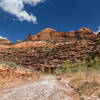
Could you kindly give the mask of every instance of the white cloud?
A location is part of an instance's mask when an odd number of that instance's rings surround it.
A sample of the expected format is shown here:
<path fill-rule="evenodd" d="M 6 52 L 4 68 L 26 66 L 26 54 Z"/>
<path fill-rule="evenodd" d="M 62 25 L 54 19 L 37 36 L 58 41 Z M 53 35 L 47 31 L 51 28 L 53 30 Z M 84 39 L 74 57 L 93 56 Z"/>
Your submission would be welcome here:
<path fill-rule="evenodd" d="M 8 38 L 4 37 L 0 36 L 0 39 L 6 39 Z"/>
<path fill-rule="evenodd" d="M 36 6 L 38 3 L 46 1 L 44 0 L 0 0 L 0 7 L 5 11 L 11 14 L 16 16 L 20 21 L 26 21 L 30 22 L 37 23 L 37 19 L 36 16 L 35 16 L 31 13 L 30 15 L 24 8 L 24 4 L 27 4 L 32 6 Z"/>
<path fill-rule="evenodd" d="M 97 35 L 100 31 L 100 26 L 99 26 L 97 31 L 93 33 L 95 33 Z"/>

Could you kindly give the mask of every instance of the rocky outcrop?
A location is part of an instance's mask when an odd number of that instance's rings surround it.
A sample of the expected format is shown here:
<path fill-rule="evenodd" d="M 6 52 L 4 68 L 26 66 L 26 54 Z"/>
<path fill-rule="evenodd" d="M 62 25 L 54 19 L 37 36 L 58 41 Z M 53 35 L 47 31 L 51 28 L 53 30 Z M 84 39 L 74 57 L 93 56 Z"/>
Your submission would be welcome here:
<path fill-rule="evenodd" d="M 74 31 L 70 31 L 69 33 L 68 31 L 68 37 L 77 37 L 78 34 Z"/>
<path fill-rule="evenodd" d="M 95 39 L 96 37 L 96 35 L 89 29 L 85 27 L 82 28 L 75 33 L 77 33 L 79 37 L 84 38 Z"/>
<path fill-rule="evenodd" d="M 33 35 L 31 34 L 29 34 L 27 38 L 26 37 L 25 41 L 34 40 Z"/>
<path fill-rule="evenodd" d="M 0 51 L 0 62 L 15 62 L 17 64 L 22 65 L 26 67 L 28 67 L 32 66 L 35 70 L 39 70 L 43 67 L 60 67 L 63 63 L 64 61 L 68 60 L 70 61 L 72 66 L 73 66 L 76 59 L 81 60 L 84 58 L 88 58 L 90 56 L 96 57 L 94 56 L 99 54 L 98 53 L 98 52 L 100 49 L 97 51 L 95 47 L 95 42 L 92 40 L 86 39 L 88 40 L 83 39 L 81 40 L 77 40 L 79 39 L 74 40 L 74 42 L 69 41 L 69 43 L 67 39 L 65 40 L 67 41 L 63 41 L 61 42 L 62 44 L 57 45 L 59 46 L 54 46 L 52 49 L 50 45 L 47 44 L 51 44 L 49 43 L 48 43 L 45 45 L 41 47 L 38 47 L 38 44 L 37 47 L 27 48 L 16 48 L 11 49 L 11 48 L 7 50 L 3 51 Z M 69 38 L 68 38 L 69 40 L 71 39 Z M 72 41 L 74 39 L 73 37 Z M 52 42 L 51 43 L 53 45 Z"/>
<path fill-rule="evenodd" d="M 35 35 L 29 34 L 29 35 L 25 40 L 25 41 L 36 40 L 45 40 L 58 39 L 63 39 L 67 37 L 67 33 L 65 32 L 55 32 L 57 31 L 51 28 L 45 28 L 47 29 L 43 29 L 40 33 L 38 33 Z"/>
<path fill-rule="evenodd" d="M 78 32 L 80 32 L 81 33 L 82 32 L 87 33 L 91 33 L 93 32 L 89 29 L 85 27 L 83 27 L 79 29 Z"/>
<path fill-rule="evenodd" d="M 11 43 L 8 39 L 0 38 L 0 44 L 2 44 L 6 45 Z"/>
<path fill-rule="evenodd" d="M 51 28 L 45 28 L 47 29 L 43 29 L 40 33 L 37 34 L 37 38 L 40 39 L 52 39 L 52 35 L 57 31 Z"/>
<path fill-rule="evenodd" d="M 66 32 L 56 32 L 50 36 L 52 36 L 52 39 L 66 39 L 68 37 L 68 33 Z"/>
<path fill-rule="evenodd" d="M 25 42 L 20 43 L 10 46 L 10 48 L 0 52 L 0 62 L 14 62 L 17 64 L 27 66 L 31 66 L 35 68 L 37 70 L 41 68 L 42 67 L 46 67 L 50 66 L 53 67 L 57 67 L 61 66 L 61 64 L 66 60 L 68 60 L 72 63 L 70 64 L 74 64 L 74 63 L 76 59 L 81 60 L 84 58 L 88 58 L 89 56 L 94 57 L 99 54 L 100 48 L 100 40 L 99 43 L 96 39 L 97 36 L 89 29 L 87 28 L 81 28 L 80 30 L 76 31 L 71 31 L 67 33 L 68 32 L 58 32 L 55 30 L 51 28 L 47 28 L 41 31 L 42 32 L 35 34 L 37 35 L 28 34 L 30 35 L 26 38 Z M 38 41 L 33 41 L 35 40 L 40 40 Z M 27 42 L 27 41 L 31 41 L 32 42 Z M 18 42 L 20 42 L 19 40 Z M 99 37 L 99 34 L 98 35 Z"/>
<path fill-rule="evenodd" d="M 21 40 L 17 40 L 16 44 L 21 43 Z"/>
<path fill-rule="evenodd" d="M 41 32 L 36 34 L 36 35 L 29 34 L 29 35 L 25 40 L 25 41 L 38 40 L 47 40 L 62 39 L 66 39 L 70 37 L 83 38 L 95 39 L 96 37 L 96 35 L 89 29 L 85 27 L 81 28 L 81 29 L 77 31 L 63 32 L 59 32 L 51 28 L 47 28 L 42 30 Z"/>
<path fill-rule="evenodd" d="M 89 29 L 85 27 L 81 28 L 80 30 L 76 31 L 70 31 L 68 34 L 69 37 L 84 38 L 91 39 L 95 39 L 96 37 L 96 35 Z"/>

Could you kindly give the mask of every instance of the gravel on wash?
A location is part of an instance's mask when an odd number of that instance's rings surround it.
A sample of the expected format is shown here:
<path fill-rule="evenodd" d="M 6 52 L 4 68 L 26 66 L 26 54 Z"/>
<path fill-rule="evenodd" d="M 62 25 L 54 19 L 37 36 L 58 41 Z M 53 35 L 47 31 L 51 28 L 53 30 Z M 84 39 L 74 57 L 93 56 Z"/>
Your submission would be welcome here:
<path fill-rule="evenodd" d="M 57 80 L 56 76 L 50 75 L 46 75 L 48 76 L 45 76 L 41 79 L 37 81 L 25 84 L 24 85 L 9 89 L 5 89 L 2 91 L 0 91 L 0 100 L 80 100 L 80 99 L 77 93 L 68 85 L 70 81 L 69 80 L 65 80 L 61 79 L 62 80 Z"/>

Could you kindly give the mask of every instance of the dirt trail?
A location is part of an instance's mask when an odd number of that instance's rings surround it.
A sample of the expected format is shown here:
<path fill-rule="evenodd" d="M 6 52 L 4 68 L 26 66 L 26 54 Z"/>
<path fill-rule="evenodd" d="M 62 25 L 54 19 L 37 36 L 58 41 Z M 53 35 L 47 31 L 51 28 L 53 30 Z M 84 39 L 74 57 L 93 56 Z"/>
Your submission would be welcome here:
<path fill-rule="evenodd" d="M 58 81 L 55 76 L 49 75 L 47 76 L 46 76 L 42 79 L 38 81 L 31 83 L 26 84 L 19 86 L 7 89 L 3 89 L 5 90 L 0 91 L 0 100 L 79 100 L 79 96 L 75 92 L 68 84 L 69 84 L 69 80 L 60 80 Z"/>

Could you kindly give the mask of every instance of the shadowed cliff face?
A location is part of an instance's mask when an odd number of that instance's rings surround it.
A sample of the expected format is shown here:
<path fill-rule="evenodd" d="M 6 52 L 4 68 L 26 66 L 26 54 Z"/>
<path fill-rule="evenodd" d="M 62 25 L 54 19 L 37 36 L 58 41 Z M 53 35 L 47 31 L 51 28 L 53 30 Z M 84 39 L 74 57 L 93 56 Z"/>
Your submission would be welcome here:
<path fill-rule="evenodd" d="M 98 38 L 100 38 L 100 31 L 97 35 Z"/>

